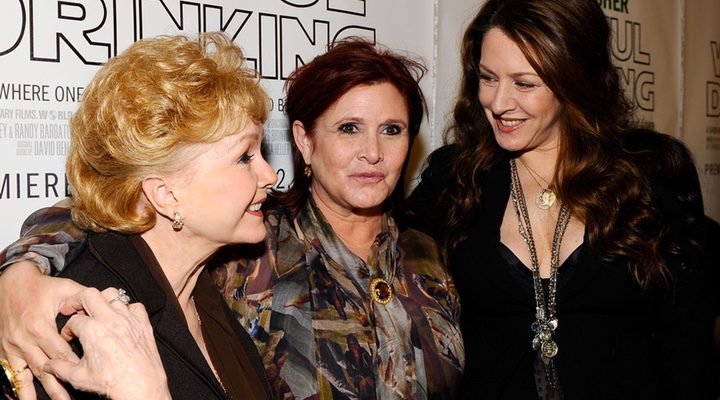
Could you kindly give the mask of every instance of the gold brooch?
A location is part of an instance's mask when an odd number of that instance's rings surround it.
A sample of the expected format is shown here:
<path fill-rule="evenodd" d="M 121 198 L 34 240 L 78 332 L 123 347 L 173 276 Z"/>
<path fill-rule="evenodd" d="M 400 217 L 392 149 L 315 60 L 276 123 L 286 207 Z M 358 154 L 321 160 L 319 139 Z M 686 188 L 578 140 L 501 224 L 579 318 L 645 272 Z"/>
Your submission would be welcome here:
<path fill-rule="evenodd" d="M 387 304 L 391 301 L 393 296 L 393 292 L 392 288 L 384 279 L 380 278 L 373 278 L 370 283 L 370 294 L 373 300 L 383 305 Z"/>

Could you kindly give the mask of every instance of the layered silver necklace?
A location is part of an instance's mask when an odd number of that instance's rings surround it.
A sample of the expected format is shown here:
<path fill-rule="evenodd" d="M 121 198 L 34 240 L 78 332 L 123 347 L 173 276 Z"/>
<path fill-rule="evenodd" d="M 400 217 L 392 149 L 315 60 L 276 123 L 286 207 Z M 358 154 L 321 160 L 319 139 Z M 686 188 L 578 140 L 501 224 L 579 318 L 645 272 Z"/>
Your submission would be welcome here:
<path fill-rule="evenodd" d="M 559 386 L 553 359 L 558 352 L 558 345 L 553 339 L 552 334 L 558 326 L 558 321 L 556 313 L 556 294 L 561 242 L 570 218 L 570 213 L 568 208 L 564 203 L 561 207 L 553 236 L 551 255 L 551 273 L 548 284 L 547 302 L 545 298 L 545 293 L 540 275 L 538 258 L 532 232 L 528 210 L 519 176 L 515 159 L 511 159 L 510 163 L 511 169 L 511 192 L 512 202 L 518 218 L 519 232 L 529 250 L 532 266 L 532 274 L 536 307 L 535 320 L 531 325 L 531 329 L 534 335 L 532 342 L 532 348 L 538 352 L 538 357 L 542 362 L 548 383 L 553 390 Z"/>

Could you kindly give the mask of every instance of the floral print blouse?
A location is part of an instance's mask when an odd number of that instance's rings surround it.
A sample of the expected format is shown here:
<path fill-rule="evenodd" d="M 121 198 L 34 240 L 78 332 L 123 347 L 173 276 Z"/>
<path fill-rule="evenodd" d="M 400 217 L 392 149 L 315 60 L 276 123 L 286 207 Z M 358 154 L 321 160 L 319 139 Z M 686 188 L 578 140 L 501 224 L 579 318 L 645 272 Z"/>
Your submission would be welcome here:
<path fill-rule="evenodd" d="M 382 232 L 377 236 L 367 263 L 346 248 L 313 202 L 309 201 L 294 221 L 279 213 L 270 214 L 266 222 L 268 230 L 267 251 L 260 259 L 232 261 L 215 270 L 216 281 L 226 299 L 256 343 L 275 391 L 285 398 L 314 399 L 395 399 L 452 398 L 464 364 L 464 350 L 458 323 L 459 303 L 453 282 L 446 273 L 434 241 L 425 234 L 409 229 L 399 233 L 391 217 L 384 216 Z M 375 277 L 383 277 L 392 287 L 395 294 L 387 305 L 373 301 L 369 293 L 369 281 Z"/>

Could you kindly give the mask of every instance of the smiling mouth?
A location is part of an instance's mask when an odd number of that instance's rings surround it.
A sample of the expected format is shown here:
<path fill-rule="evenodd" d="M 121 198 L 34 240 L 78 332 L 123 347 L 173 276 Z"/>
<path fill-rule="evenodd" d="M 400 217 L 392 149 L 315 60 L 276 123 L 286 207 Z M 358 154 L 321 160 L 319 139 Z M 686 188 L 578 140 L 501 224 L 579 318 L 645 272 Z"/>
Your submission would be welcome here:
<path fill-rule="evenodd" d="M 524 119 L 506 119 L 496 116 L 495 119 L 497 123 L 496 124 L 499 130 L 503 132 L 511 132 L 523 125 L 526 120 Z"/>
<path fill-rule="evenodd" d="M 522 120 L 505 120 L 501 119 L 499 120 L 502 125 L 505 126 L 511 127 L 516 126 L 523 122 Z"/>
<path fill-rule="evenodd" d="M 247 212 L 253 215 L 261 216 L 263 215 L 262 210 L 262 206 L 264 202 L 266 199 L 265 198 L 261 200 L 254 203 L 253 203 L 247 207 L 246 212 Z"/>

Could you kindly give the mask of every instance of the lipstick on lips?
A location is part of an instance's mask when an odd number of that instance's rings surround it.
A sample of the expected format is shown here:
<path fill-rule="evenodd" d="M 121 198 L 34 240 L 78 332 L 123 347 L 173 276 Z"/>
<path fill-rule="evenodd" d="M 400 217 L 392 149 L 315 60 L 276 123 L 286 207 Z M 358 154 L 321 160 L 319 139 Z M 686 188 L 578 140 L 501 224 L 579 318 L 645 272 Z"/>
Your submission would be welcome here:
<path fill-rule="evenodd" d="M 512 132 L 522 126 L 525 120 L 523 119 L 511 119 L 499 117 L 495 116 L 496 125 L 501 132 L 506 133 Z"/>
<path fill-rule="evenodd" d="M 357 172 L 359 173 L 354 173 L 349 176 L 354 179 L 363 183 L 377 183 L 385 179 L 385 174 L 378 172 Z"/>
<path fill-rule="evenodd" d="M 264 198 L 250 205 L 247 207 L 246 212 L 252 215 L 262 217 L 263 215 L 262 208 L 262 204 L 265 202 L 266 198 Z"/>

